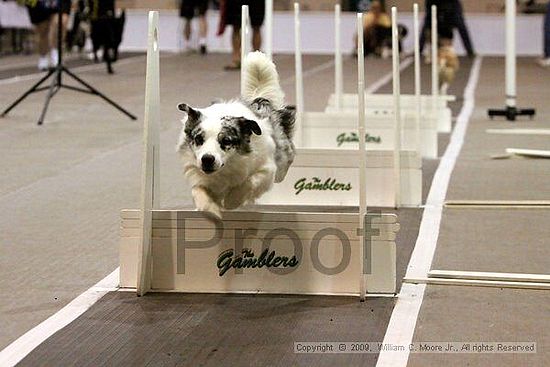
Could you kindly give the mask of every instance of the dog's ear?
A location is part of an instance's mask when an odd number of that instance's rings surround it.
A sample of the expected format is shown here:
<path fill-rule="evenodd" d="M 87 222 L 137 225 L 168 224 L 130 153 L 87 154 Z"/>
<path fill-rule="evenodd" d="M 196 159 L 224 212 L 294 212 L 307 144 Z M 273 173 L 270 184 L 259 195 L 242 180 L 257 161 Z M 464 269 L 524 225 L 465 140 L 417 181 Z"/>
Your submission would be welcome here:
<path fill-rule="evenodd" d="M 243 117 L 242 117 L 238 119 L 238 124 L 240 129 L 243 133 L 247 135 L 251 135 L 253 133 L 257 135 L 261 135 L 262 133 L 261 129 L 256 121 L 250 120 Z"/>
<path fill-rule="evenodd" d="M 184 103 L 182 103 L 177 106 L 179 110 L 186 113 L 186 116 L 181 120 L 184 125 L 191 125 L 195 126 L 200 120 L 202 115 L 201 112 L 195 109 Z"/>

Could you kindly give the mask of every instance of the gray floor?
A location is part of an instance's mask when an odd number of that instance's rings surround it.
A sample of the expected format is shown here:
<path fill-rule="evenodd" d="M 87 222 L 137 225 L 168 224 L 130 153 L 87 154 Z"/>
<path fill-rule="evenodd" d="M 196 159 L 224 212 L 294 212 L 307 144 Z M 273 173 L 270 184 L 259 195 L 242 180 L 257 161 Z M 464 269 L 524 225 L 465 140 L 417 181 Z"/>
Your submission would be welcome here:
<path fill-rule="evenodd" d="M 49 124 L 39 130 L 31 122 L 42 99 L 33 97 L 25 107 L 0 123 L 0 149 L 7 169 L 14 177 L 0 179 L 0 209 L 9 215 L 0 216 L 1 249 L 0 292 L 12 297 L 0 299 L 1 348 L 41 321 L 116 267 L 118 209 L 137 206 L 141 124 L 133 123 L 90 97 L 68 98 L 56 100 Z M 202 295 L 185 296 L 158 294 L 139 299 L 128 293 L 110 293 L 72 324 L 50 338 L 23 361 L 22 365 L 170 365 L 317 365 L 374 366 L 377 355 L 297 355 L 291 352 L 294 340 L 382 341 L 394 300 L 388 299 L 371 300 L 362 304 L 353 299 L 324 297 L 238 296 Z M 540 352 L 535 355 L 460 355 L 410 354 L 410 366 L 488 366 L 549 366 L 548 316 L 550 297 L 548 292 L 500 289 L 428 286 L 414 336 L 415 341 L 537 341 Z M 547 199 L 549 160 L 490 160 L 487 155 L 500 152 L 511 143 L 546 148 L 547 140 L 525 137 L 488 136 L 483 130 L 490 127 L 516 127 L 501 121 L 487 121 L 486 108 L 502 106 L 503 60 L 486 58 L 483 63 L 474 114 L 449 187 L 448 198 L 457 199 Z M 447 209 L 444 215 L 433 267 L 443 270 L 521 271 L 548 272 L 548 214 L 542 210 L 502 211 L 495 210 Z M 169 207 L 189 203 L 188 187 L 183 183 L 172 147 L 178 128 L 176 103 L 183 101 L 197 105 L 208 103 L 214 89 L 220 97 L 230 97 L 238 91 L 238 74 L 219 71 L 227 56 L 210 55 L 206 58 L 165 55 L 162 60 L 163 111 L 162 156 L 162 204 Z M 119 71 L 121 78 L 107 78 L 102 67 L 82 74 L 141 115 L 143 99 L 143 59 L 137 58 Z M 537 119 L 520 126 L 545 126 L 550 110 L 546 103 L 550 74 L 535 67 L 531 59 L 519 60 L 520 96 L 539 109 Z M 311 110 L 321 110 L 332 87 L 331 57 L 305 57 L 306 107 Z M 398 211 L 402 228 L 398 238 L 398 277 L 402 279 L 417 233 L 422 212 L 414 208 Z M 292 57 L 276 57 L 289 101 L 294 99 Z M 390 63 L 368 59 L 366 75 L 369 83 L 390 70 Z M 26 81 L 0 89 L 0 103 L 12 98 L 29 85 Z M 352 60 L 345 59 L 346 91 L 352 92 L 355 69 Z M 469 61 L 465 61 L 453 93 L 460 94 L 469 70 Z M 432 178 L 438 160 L 424 162 L 424 176 Z M 404 88 L 410 88 L 410 69 L 403 73 Z M 453 108 L 455 113 L 460 109 L 460 100 Z"/>
<path fill-rule="evenodd" d="M 486 200 L 527 200 L 548 199 L 550 195 L 550 159 L 525 159 L 491 160 L 490 154 L 502 154 L 506 147 L 550 149 L 550 139 L 533 136 L 521 136 L 491 135 L 484 132 L 488 128 L 547 128 L 550 120 L 550 107 L 547 102 L 550 91 L 550 72 L 539 67 L 530 59 L 518 59 L 518 84 L 519 106 L 536 106 L 538 114 L 533 121 L 523 120 L 513 124 L 502 120 L 488 120 L 487 108 L 502 107 L 504 61 L 499 58 L 484 58 L 476 94 L 476 105 L 465 139 L 464 145 L 453 172 L 446 199 L 461 200 L 481 199 Z M 435 367 L 440 366 L 550 366 L 550 339 L 549 334 L 550 292 L 546 291 L 428 285 L 420 312 L 413 340 L 417 342 L 430 341 L 473 341 L 508 342 L 521 341 L 537 343 L 537 354 L 463 354 L 459 355 L 439 354 L 410 354 L 409 366 Z M 441 228 L 432 268 L 441 270 L 484 271 L 549 274 L 550 264 L 549 230 L 550 213 L 548 209 L 533 210 L 515 209 L 448 209 L 443 212 Z"/>

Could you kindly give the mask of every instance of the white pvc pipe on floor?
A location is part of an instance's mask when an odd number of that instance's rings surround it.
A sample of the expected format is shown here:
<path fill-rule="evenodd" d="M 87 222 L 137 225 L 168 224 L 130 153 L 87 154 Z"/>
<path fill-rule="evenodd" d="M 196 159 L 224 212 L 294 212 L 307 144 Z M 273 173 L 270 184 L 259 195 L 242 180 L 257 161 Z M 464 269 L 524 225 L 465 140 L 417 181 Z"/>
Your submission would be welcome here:
<path fill-rule="evenodd" d="M 516 107 L 516 18 L 516 0 L 506 0 L 506 56 L 505 60 L 506 78 L 506 107 Z"/>
<path fill-rule="evenodd" d="M 265 38 L 264 42 L 265 48 L 264 46 L 265 54 L 272 60 L 273 28 L 273 0 L 265 0 Z"/>
<path fill-rule="evenodd" d="M 295 68 L 296 102 L 296 126 L 295 128 L 296 134 L 294 139 L 297 146 L 302 146 L 303 126 L 301 119 L 304 111 L 303 82 L 302 62 L 301 45 L 300 13 L 300 7 L 299 3 L 294 3 L 295 43 Z"/>
<path fill-rule="evenodd" d="M 363 13 L 357 13 L 357 37 L 358 41 L 357 46 L 358 78 L 357 93 L 358 91 L 358 123 L 359 145 L 358 151 L 359 157 L 359 203 L 359 228 L 365 230 L 364 222 L 367 211 L 366 180 L 366 132 L 365 109 L 365 86 L 364 63 L 364 46 L 363 23 Z M 371 261 L 371 258 L 364 260 L 363 246 L 359 246 L 360 250 L 360 299 L 364 300 L 366 293 L 366 284 L 364 270 L 364 261 Z"/>
<path fill-rule="evenodd" d="M 392 25 L 392 53 L 393 75 L 393 86 L 394 108 L 394 137 L 395 141 L 394 146 L 394 174 L 395 196 L 395 208 L 399 207 L 401 203 L 401 172 L 400 168 L 401 134 L 401 118 L 400 95 L 400 77 L 399 32 L 397 24 L 397 11 L 396 7 L 391 7 Z"/>
<path fill-rule="evenodd" d="M 414 69 L 415 91 L 415 116 L 416 148 L 417 152 L 421 153 L 420 130 L 421 106 L 421 83 L 420 58 L 419 35 L 420 29 L 419 24 L 418 5 L 416 2 L 413 6 L 413 23 L 414 45 Z"/>
<path fill-rule="evenodd" d="M 432 113 L 437 116 L 438 99 L 439 89 L 438 60 L 438 32 L 437 11 L 437 7 L 434 5 L 432 5 L 431 10 L 431 55 L 432 69 L 431 67 L 432 75 Z"/>
<path fill-rule="evenodd" d="M 247 52 L 248 32 L 248 16 L 249 12 L 248 9 L 248 5 L 243 5 L 241 9 L 241 51 L 241 67 L 240 71 L 241 81 L 241 85 L 240 92 L 242 97 L 244 94 L 244 88 L 245 72 L 244 63 L 246 56 Z"/>
<path fill-rule="evenodd" d="M 335 93 L 336 103 L 335 107 L 339 110 L 342 108 L 343 90 L 343 72 L 342 63 L 341 40 L 341 8 L 340 4 L 335 4 L 335 16 L 334 20 L 335 26 Z"/>

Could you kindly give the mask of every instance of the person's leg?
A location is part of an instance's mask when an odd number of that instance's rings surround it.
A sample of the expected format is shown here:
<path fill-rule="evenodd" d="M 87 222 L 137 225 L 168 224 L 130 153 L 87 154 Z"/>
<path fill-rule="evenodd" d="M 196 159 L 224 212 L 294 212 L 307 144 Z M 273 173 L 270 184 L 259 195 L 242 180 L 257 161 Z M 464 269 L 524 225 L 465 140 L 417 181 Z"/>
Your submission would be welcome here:
<path fill-rule="evenodd" d="M 51 55 L 51 61 L 54 66 L 58 65 L 59 59 L 59 53 L 57 48 L 58 44 L 58 17 L 57 13 L 51 15 L 50 35 Z M 67 25 L 68 23 L 69 15 L 65 13 L 62 14 L 61 33 L 61 48 L 64 43 Z"/>
<path fill-rule="evenodd" d="M 252 43 L 253 51 L 257 51 L 260 50 L 262 42 L 261 29 L 260 27 L 253 27 L 252 30 L 253 31 L 252 38 Z"/>
<path fill-rule="evenodd" d="M 201 0 L 197 3 L 197 7 L 199 18 L 199 42 L 200 50 L 201 54 L 206 54 L 207 50 L 206 48 L 207 42 L 207 20 L 206 15 L 208 7 L 208 0 Z"/>
<path fill-rule="evenodd" d="M 462 11 L 456 13 L 455 25 L 460 35 L 465 49 L 467 53 L 470 57 L 474 56 L 475 54 L 469 33 L 469 32 L 465 23 L 464 17 Z"/>
<path fill-rule="evenodd" d="M 49 40 L 50 20 L 48 19 L 36 24 L 35 23 L 35 27 L 37 39 L 39 56 L 38 67 L 41 70 L 46 70 L 49 66 L 49 62 L 48 53 L 50 49 Z"/>
<path fill-rule="evenodd" d="M 241 38 L 240 33 L 240 27 L 238 27 L 234 25 L 232 31 L 232 62 L 231 64 L 226 66 L 225 69 L 228 70 L 239 69 L 241 60 L 240 59 Z"/>
<path fill-rule="evenodd" d="M 207 42 L 207 21 L 206 16 L 204 13 L 203 15 L 199 17 L 199 42 L 200 50 L 201 54 L 206 54 L 207 50 L 206 48 Z"/>
<path fill-rule="evenodd" d="M 184 21 L 184 38 L 187 43 L 190 41 L 191 35 L 191 31 L 192 31 L 191 27 L 192 23 L 192 19 L 190 18 L 185 18 Z"/>

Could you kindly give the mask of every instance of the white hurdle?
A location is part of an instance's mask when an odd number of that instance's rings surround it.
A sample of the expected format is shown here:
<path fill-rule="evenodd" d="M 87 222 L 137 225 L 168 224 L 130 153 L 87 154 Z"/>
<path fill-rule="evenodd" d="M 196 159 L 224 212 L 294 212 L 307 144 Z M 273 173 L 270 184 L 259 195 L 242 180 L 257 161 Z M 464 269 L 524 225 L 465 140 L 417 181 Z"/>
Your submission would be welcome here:
<path fill-rule="evenodd" d="M 342 61 L 341 40 L 341 36 L 340 32 L 341 28 L 341 5 L 336 3 L 335 8 L 335 17 L 334 21 L 335 27 L 334 34 L 335 32 L 335 107 L 339 112 L 343 107 L 343 68 Z"/>
<path fill-rule="evenodd" d="M 296 125 L 296 133 L 300 138 L 295 140 L 297 156 L 287 175 L 287 179 L 283 182 L 275 185 L 272 190 L 259 199 L 259 203 L 274 205 L 318 205 L 320 191 L 330 191 L 322 201 L 328 205 L 355 205 L 361 186 L 360 180 L 363 175 L 357 172 L 357 163 L 362 157 L 356 156 L 362 135 L 358 128 L 360 124 L 358 110 L 329 113 L 304 111 L 300 38 L 299 5 L 295 3 L 296 73 L 297 116 L 299 121 Z M 369 114 L 366 107 L 364 113 L 367 122 L 364 136 L 367 148 L 365 155 L 368 183 L 366 194 L 368 205 L 385 207 L 414 206 L 421 205 L 422 185 L 421 157 L 415 149 L 404 149 L 399 142 L 401 136 L 399 123 L 395 123 L 393 116 Z M 385 149 L 368 142 L 367 134 L 380 133 L 385 142 Z M 358 89 L 363 88 L 360 94 L 364 95 L 364 59 L 358 59 L 359 72 Z M 339 147 L 336 138 L 351 133 L 356 140 Z M 370 99 L 358 100 L 359 92 L 355 95 L 357 104 L 365 105 Z M 358 56 L 362 51 L 362 42 L 358 41 Z M 394 100 L 399 104 L 399 93 Z M 399 58 L 396 65 L 399 69 Z M 359 39 L 362 33 L 358 32 Z"/>
<path fill-rule="evenodd" d="M 248 46 L 248 36 L 249 32 L 248 28 L 249 24 L 249 10 L 248 5 L 243 5 L 241 9 L 241 27 L 240 31 L 241 39 L 241 54 L 240 61 L 241 59 L 240 78 L 240 91 L 241 97 L 244 93 L 245 88 L 244 84 L 245 76 L 245 71 L 243 65 L 244 60 L 247 54 Z"/>
<path fill-rule="evenodd" d="M 401 123 L 400 74 L 400 69 L 399 38 L 397 22 L 397 7 L 391 7 L 392 35 L 392 53 L 393 75 L 393 87 L 394 109 L 394 122 L 395 126 L 394 135 L 394 175 L 395 207 L 397 208 L 401 206 L 401 163 L 400 159 L 401 143 L 401 136 L 402 132 Z M 417 147 L 419 143 L 417 140 Z"/>
<path fill-rule="evenodd" d="M 273 56 L 273 50 L 272 52 L 273 46 L 273 0 L 265 0 L 265 25 L 264 48 L 264 52 L 271 60 Z"/>
<path fill-rule="evenodd" d="M 395 240 L 399 227 L 396 214 L 367 214 L 365 196 L 365 150 L 357 152 L 362 158 L 355 159 L 355 170 L 362 172 L 359 210 L 345 210 L 328 212 L 326 208 L 309 208 L 284 207 L 277 210 L 257 208 L 223 212 L 223 220 L 216 220 L 210 215 L 191 208 L 175 210 L 161 209 L 159 203 L 160 93 L 158 32 L 158 12 L 149 12 L 148 50 L 147 61 L 141 209 L 121 211 L 120 248 L 120 288 L 135 288 L 138 295 L 143 297 L 147 292 L 242 293 L 310 294 L 315 295 L 351 295 L 359 297 L 394 296 L 396 291 L 396 249 Z M 363 127 L 365 118 L 360 118 Z"/>
<path fill-rule="evenodd" d="M 414 44 L 414 76 L 415 98 L 415 116 L 416 136 L 417 152 L 421 153 L 420 134 L 420 124 L 422 112 L 421 111 L 421 85 L 420 50 L 419 35 L 420 31 L 419 22 L 418 5 L 416 2 L 413 6 L 413 22 Z"/>
<path fill-rule="evenodd" d="M 152 264 L 151 260 L 152 246 L 152 211 L 160 207 L 160 182 L 159 160 L 160 142 L 159 134 L 160 126 L 160 109 L 159 44 L 158 21 L 159 15 L 157 11 L 150 11 L 148 18 L 149 25 L 146 74 L 144 128 L 143 142 L 141 192 L 141 219 L 140 226 L 141 230 L 138 250 L 137 273 L 137 281 L 136 290 L 140 297 L 149 291 L 151 287 L 151 272 Z"/>
<path fill-rule="evenodd" d="M 340 38 L 341 14 L 339 10 L 339 5 L 335 5 L 335 51 L 334 55 L 335 59 L 335 87 L 334 92 L 329 98 L 325 112 L 346 111 L 357 108 L 357 98 L 355 94 L 345 94 L 343 91 L 343 80 L 342 55 L 339 42 Z M 434 101 L 433 95 L 421 95 L 422 115 L 422 122 L 424 125 L 427 119 L 436 119 L 435 124 L 438 132 L 450 132 L 452 124 L 452 113 L 447 103 L 457 100 L 454 96 L 443 95 L 437 94 L 435 99 L 436 103 L 436 108 L 434 109 L 433 101 Z M 391 95 L 381 94 L 366 94 L 367 108 L 373 110 L 383 110 L 390 107 L 393 99 Z M 408 110 L 415 111 L 417 104 L 418 106 L 416 95 L 402 95 L 402 109 L 406 111 Z M 414 118 L 414 113 L 405 113 L 404 118 L 407 119 L 409 115 Z M 409 64 L 410 60 L 406 60 L 402 66 L 402 70 Z M 432 78 L 432 87 L 438 85 L 438 81 Z M 418 34 L 417 30 L 414 34 Z"/>
<path fill-rule="evenodd" d="M 438 61 L 438 35 L 437 12 L 437 6 L 433 5 L 431 7 L 431 62 L 432 84 L 432 111 L 437 114 L 438 108 L 439 84 Z"/>
<path fill-rule="evenodd" d="M 297 146 L 301 146 L 303 143 L 303 125 L 302 118 L 304 111 L 303 79 L 301 43 L 301 34 L 300 11 L 299 3 L 294 3 L 294 20 L 295 28 L 294 26 L 295 50 L 295 73 L 296 113 L 295 130 L 294 141 Z"/>
<path fill-rule="evenodd" d="M 359 228 L 364 228 L 365 224 L 362 219 L 367 215 L 367 196 L 366 180 L 367 174 L 366 139 L 365 102 L 365 90 L 364 59 L 363 55 L 364 42 L 358 43 L 358 54 L 357 58 L 358 70 L 358 125 L 359 143 L 358 147 L 359 161 L 359 214 Z M 357 28 L 358 38 L 363 39 L 363 13 L 357 14 Z M 360 282 L 361 294 L 366 293 L 366 283 L 363 271 L 360 272 L 361 280 Z M 360 259 L 364 258 L 363 248 L 360 248 Z M 338 5 L 338 11 L 340 10 Z"/>

